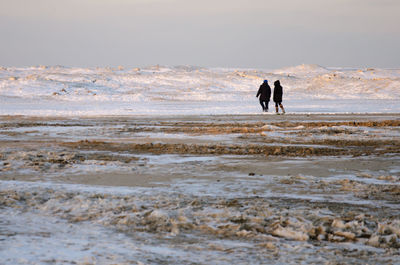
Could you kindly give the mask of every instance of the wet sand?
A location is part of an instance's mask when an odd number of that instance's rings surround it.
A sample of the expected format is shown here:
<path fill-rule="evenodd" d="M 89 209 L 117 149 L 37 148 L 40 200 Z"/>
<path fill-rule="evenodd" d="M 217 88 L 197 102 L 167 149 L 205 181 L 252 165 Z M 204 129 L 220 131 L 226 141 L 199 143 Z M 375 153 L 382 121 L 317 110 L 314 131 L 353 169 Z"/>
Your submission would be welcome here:
<path fill-rule="evenodd" d="M 280 264 L 284 263 L 335 264 L 395 264 L 400 262 L 400 114 L 283 115 L 266 115 L 220 116 L 119 117 L 81 117 L 77 118 L 4 116 L 0 118 L 0 208 L 14 214 L 41 214 L 72 224 L 95 224 L 125 236 L 140 250 L 135 254 L 119 254 L 115 259 L 120 263 L 169 264 L 207 264 L 211 262 L 219 264 Z M 2 223 L 0 236 L 12 246 L 15 236 L 6 236 L 9 226 Z M 112 251 L 103 255 L 90 254 L 90 260 L 105 263 L 107 255 L 113 255 Z M 17 261 L 11 256 L 0 260 L 7 263 Z M 169 255 L 155 250 L 156 246 L 168 250 Z M 35 256 L 37 263 L 44 263 L 40 253 Z M 71 257 L 65 263 L 81 262 L 76 258 Z M 0 242 L 1 250 L 6 251 L 7 247 Z M 145 247 L 136 242 L 147 241 Z"/>

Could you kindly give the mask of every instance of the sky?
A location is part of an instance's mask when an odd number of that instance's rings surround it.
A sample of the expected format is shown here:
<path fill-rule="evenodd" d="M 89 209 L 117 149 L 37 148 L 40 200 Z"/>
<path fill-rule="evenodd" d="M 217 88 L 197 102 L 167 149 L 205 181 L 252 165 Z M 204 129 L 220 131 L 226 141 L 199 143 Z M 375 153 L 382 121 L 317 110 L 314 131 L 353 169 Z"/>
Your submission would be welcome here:
<path fill-rule="evenodd" d="M 272 69 L 303 64 L 316 64 L 329 67 L 367 67 L 400 68 L 400 0 L 176 0 L 0 0 L 0 66 L 60 65 L 84 67 L 107 66 L 143 67 L 153 65 L 190 65 L 210 67 L 228 67 Z"/>

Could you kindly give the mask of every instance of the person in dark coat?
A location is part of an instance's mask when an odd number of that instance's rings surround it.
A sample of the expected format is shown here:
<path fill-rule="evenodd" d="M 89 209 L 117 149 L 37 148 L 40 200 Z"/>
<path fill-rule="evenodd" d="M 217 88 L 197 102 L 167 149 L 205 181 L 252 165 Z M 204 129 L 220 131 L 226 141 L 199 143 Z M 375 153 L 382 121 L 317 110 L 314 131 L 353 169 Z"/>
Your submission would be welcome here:
<path fill-rule="evenodd" d="M 268 112 L 268 107 L 271 95 L 271 89 L 269 85 L 267 80 L 264 80 L 263 84 L 261 84 L 257 93 L 256 97 L 259 97 L 259 100 L 261 105 L 264 112 Z"/>
<path fill-rule="evenodd" d="M 277 115 L 279 113 L 279 109 L 278 107 L 279 105 L 282 110 L 282 113 L 285 113 L 284 107 L 283 107 L 282 103 L 283 89 L 281 85 L 279 80 L 276 80 L 274 83 L 274 89 L 273 100 L 275 103 L 275 107 Z"/>

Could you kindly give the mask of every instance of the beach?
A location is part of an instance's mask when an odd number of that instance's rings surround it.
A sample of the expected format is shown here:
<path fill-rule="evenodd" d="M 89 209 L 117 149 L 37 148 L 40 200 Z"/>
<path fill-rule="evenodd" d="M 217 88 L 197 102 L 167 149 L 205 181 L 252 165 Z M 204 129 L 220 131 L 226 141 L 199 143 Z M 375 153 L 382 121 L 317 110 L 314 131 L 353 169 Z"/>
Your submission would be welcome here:
<path fill-rule="evenodd" d="M 400 193 L 400 118 L 398 114 L 383 113 L 371 114 L 195 115 L 126 116 L 40 116 L 0 116 L 0 203 L 1 207 L 0 238 L 0 263 L 37 264 L 59 263 L 66 264 L 230 264 L 297 264 L 301 263 L 314 264 L 395 264 L 400 262 L 400 209 L 398 205 Z"/>
<path fill-rule="evenodd" d="M 1 0 L 0 6 L 0 265 L 343 265 L 400 265 L 400 1 L 315 1 L 182 1 L 139 0 L 94 1 L 13 1 Z"/>

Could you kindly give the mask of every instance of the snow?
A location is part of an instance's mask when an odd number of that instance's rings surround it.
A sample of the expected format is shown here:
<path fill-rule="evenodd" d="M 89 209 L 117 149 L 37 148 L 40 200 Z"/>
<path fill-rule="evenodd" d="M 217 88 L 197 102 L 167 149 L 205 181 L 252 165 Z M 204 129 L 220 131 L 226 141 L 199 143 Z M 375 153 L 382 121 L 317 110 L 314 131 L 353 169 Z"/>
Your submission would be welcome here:
<path fill-rule="evenodd" d="M 321 66 L 314 64 L 302 64 L 302 65 L 291 67 L 287 67 L 273 71 L 273 73 L 280 74 L 290 74 L 294 75 L 303 74 L 301 75 L 310 74 L 321 74 L 329 72 L 329 70 Z"/>
<path fill-rule="evenodd" d="M 284 105 L 289 113 L 400 113 L 400 69 L 362 69 L 328 68 L 316 65 L 301 65 L 274 70 L 241 69 L 221 68 L 206 68 L 190 66 L 153 66 L 142 69 L 104 68 L 74 68 L 59 66 L 50 67 L 0 68 L 0 115 L 70 116 L 125 115 L 191 115 L 224 114 L 259 114 L 261 108 L 255 95 L 262 80 L 267 79 L 272 83 L 279 79 L 284 88 Z M 270 108 L 274 107 L 271 101 Z"/>

